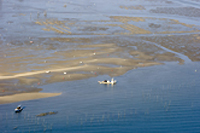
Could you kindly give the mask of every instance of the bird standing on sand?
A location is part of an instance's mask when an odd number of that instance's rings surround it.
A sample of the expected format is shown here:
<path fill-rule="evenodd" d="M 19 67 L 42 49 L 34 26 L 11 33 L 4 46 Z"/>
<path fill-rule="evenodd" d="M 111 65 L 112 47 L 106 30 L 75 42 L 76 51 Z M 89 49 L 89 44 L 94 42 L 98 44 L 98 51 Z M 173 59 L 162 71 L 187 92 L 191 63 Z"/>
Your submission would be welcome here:
<path fill-rule="evenodd" d="M 52 71 L 46 71 L 46 73 L 50 73 Z"/>

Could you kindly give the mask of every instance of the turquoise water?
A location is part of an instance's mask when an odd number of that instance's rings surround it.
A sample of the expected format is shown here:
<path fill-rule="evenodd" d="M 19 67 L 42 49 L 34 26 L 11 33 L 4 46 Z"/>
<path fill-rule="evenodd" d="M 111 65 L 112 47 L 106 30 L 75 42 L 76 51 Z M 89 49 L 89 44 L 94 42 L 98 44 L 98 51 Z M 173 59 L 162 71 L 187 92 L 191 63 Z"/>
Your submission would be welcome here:
<path fill-rule="evenodd" d="M 62 92 L 62 95 L 55 97 L 9 104 L 0 105 L 1 110 L 0 115 L 0 128 L 2 133 L 41 132 L 93 132 L 200 132 L 200 99 L 199 95 L 200 91 L 200 63 L 189 63 L 185 65 L 179 65 L 176 63 L 168 63 L 164 65 L 150 67 L 140 68 L 132 70 L 121 76 L 117 77 L 118 82 L 115 86 L 104 85 L 100 85 L 96 82 L 99 80 L 110 79 L 110 77 L 105 75 L 83 80 L 57 83 L 42 86 L 45 92 Z M 14 113 L 14 109 L 19 103 L 26 107 L 21 113 L 17 114 Z M 42 117 L 35 117 L 38 114 L 50 111 L 58 111 L 58 113 L 54 115 L 50 115 Z"/>

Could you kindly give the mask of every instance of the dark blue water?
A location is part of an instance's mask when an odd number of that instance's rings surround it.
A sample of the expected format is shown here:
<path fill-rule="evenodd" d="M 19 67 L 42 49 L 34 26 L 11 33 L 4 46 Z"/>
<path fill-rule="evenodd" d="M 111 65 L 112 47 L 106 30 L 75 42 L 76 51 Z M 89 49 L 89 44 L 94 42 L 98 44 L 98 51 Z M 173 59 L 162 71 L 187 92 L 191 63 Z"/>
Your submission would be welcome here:
<path fill-rule="evenodd" d="M 33 132 L 71 132 L 69 133 L 78 132 L 107 132 L 163 132 L 200 132 L 200 96 L 199 98 L 200 90 L 200 63 L 189 63 L 185 65 L 179 65 L 176 63 L 168 63 L 165 65 L 141 68 L 130 71 L 123 75 L 115 78 L 119 81 L 115 86 L 104 85 L 100 85 L 96 82 L 99 80 L 110 79 L 107 75 L 83 80 L 57 83 L 41 86 L 44 88 L 44 92 L 62 92 L 62 95 L 55 97 L 9 104 L 0 105 L 0 129 L 2 133 Z M 14 114 L 14 109 L 19 103 L 27 107 L 22 112 L 18 114 Z M 54 115 L 50 115 L 42 117 L 35 117 L 38 114 L 50 111 L 58 111 L 58 113 Z"/>

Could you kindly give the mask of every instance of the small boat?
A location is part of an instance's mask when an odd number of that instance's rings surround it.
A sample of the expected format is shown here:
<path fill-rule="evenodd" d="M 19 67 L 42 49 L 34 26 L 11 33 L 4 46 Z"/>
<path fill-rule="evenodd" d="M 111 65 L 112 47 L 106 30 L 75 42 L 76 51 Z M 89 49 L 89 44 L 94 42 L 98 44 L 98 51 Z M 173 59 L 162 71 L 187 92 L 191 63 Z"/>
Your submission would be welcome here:
<path fill-rule="evenodd" d="M 98 81 L 100 85 L 101 84 L 113 84 L 111 85 L 116 84 L 117 81 L 112 78 L 112 80 L 111 81 L 107 80 L 102 81 Z"/>
<path fill-rule="evenodd" d="M 15 113 L 19 113 L 24 109 L 20 106 L 22 105 L 18 105 L 16 109 L 15 108 Z"/>

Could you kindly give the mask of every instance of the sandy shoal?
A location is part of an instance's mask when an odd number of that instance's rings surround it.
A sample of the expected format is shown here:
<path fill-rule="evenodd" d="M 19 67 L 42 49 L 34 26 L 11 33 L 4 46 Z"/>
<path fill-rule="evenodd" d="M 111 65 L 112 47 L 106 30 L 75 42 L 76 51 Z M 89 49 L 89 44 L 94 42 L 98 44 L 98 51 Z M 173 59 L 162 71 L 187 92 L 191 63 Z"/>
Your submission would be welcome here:
<path fill-rule="evenodd" d="M 69 81 L 78 80 L 84 79 L 92 77 L 96 77 L 100 75 L 108 75 L 111 77 L 116 77 L 124 74 L 130 70 L 135 69 L 139 67 L 144 67 L 164 64 L 159 60 L 164 61 L 182 61 L 174 54 L 169 54 L 164 50 L 153 45 L 143 42 L 139 42 L 132 44 L 132 42 L 127 43 L 126 46 L 117 45 L 121 40 L 116 40 L 116 38 L 114 43 L 108 43 L 89 45 L 79 45 L 72 49 L 57 49 L 59 50 L 51 54 L 51 56 L 42 58 L 40 56 L 32 58 L 25 58 L 27 54 L 19 56 L 23 58 L 17 61 L 15 57 L 21 52 L 18 48 L 16 53 L 16 55 L 9 56 L 9 53 L 7 54 L 8 58 L 2 58 L 0 73 L 0 94 L 5 96 L 0 97 L 0 104 L 10 103 L 35 99 L 57 96 L 62 93 L 40 93 L 36 92 L 40 86 L 52 83 Z M 33 52 L 40 53 L 44 49 L 37 49 Z M 25 51 L 31 49 L 29 48 L 25 49 L 21 47 L 21 50 Z M 132 49 L 128 46 L 136 46 Z M 12 93 L 16 93 L 18 94 L 10 95 Z"/>
<path fill-rule="evenodd" d="M 34 71 L 36 72 L 32 72 L 22 73 L 10 76 L 0 76 L 0 80 L 3 79 L 8 79 L 21 77 L 25 76 L 29 76 L 33 75 L 46 73 L 46 71 Z M 70 71 L 68 70 L 75 70 L 86 66 L 76 66 L 78 67 L 74 67 L 68 68 L 58 69 L 48 70 L 49 72 L 53 71 L 54 72 L 58 72 L 66 70 Z"/>
<path fill-rule="evenodd" d="M 54 97 L 62 94 L 60 93 L 43 93 L 34 92 L 30 93 L 23 93 L 11 95 L 5 96 L 0 97 L 0 104 L 5 104 L 17 102 L 28 100 L 31 100 L 43 98 Z"/>

